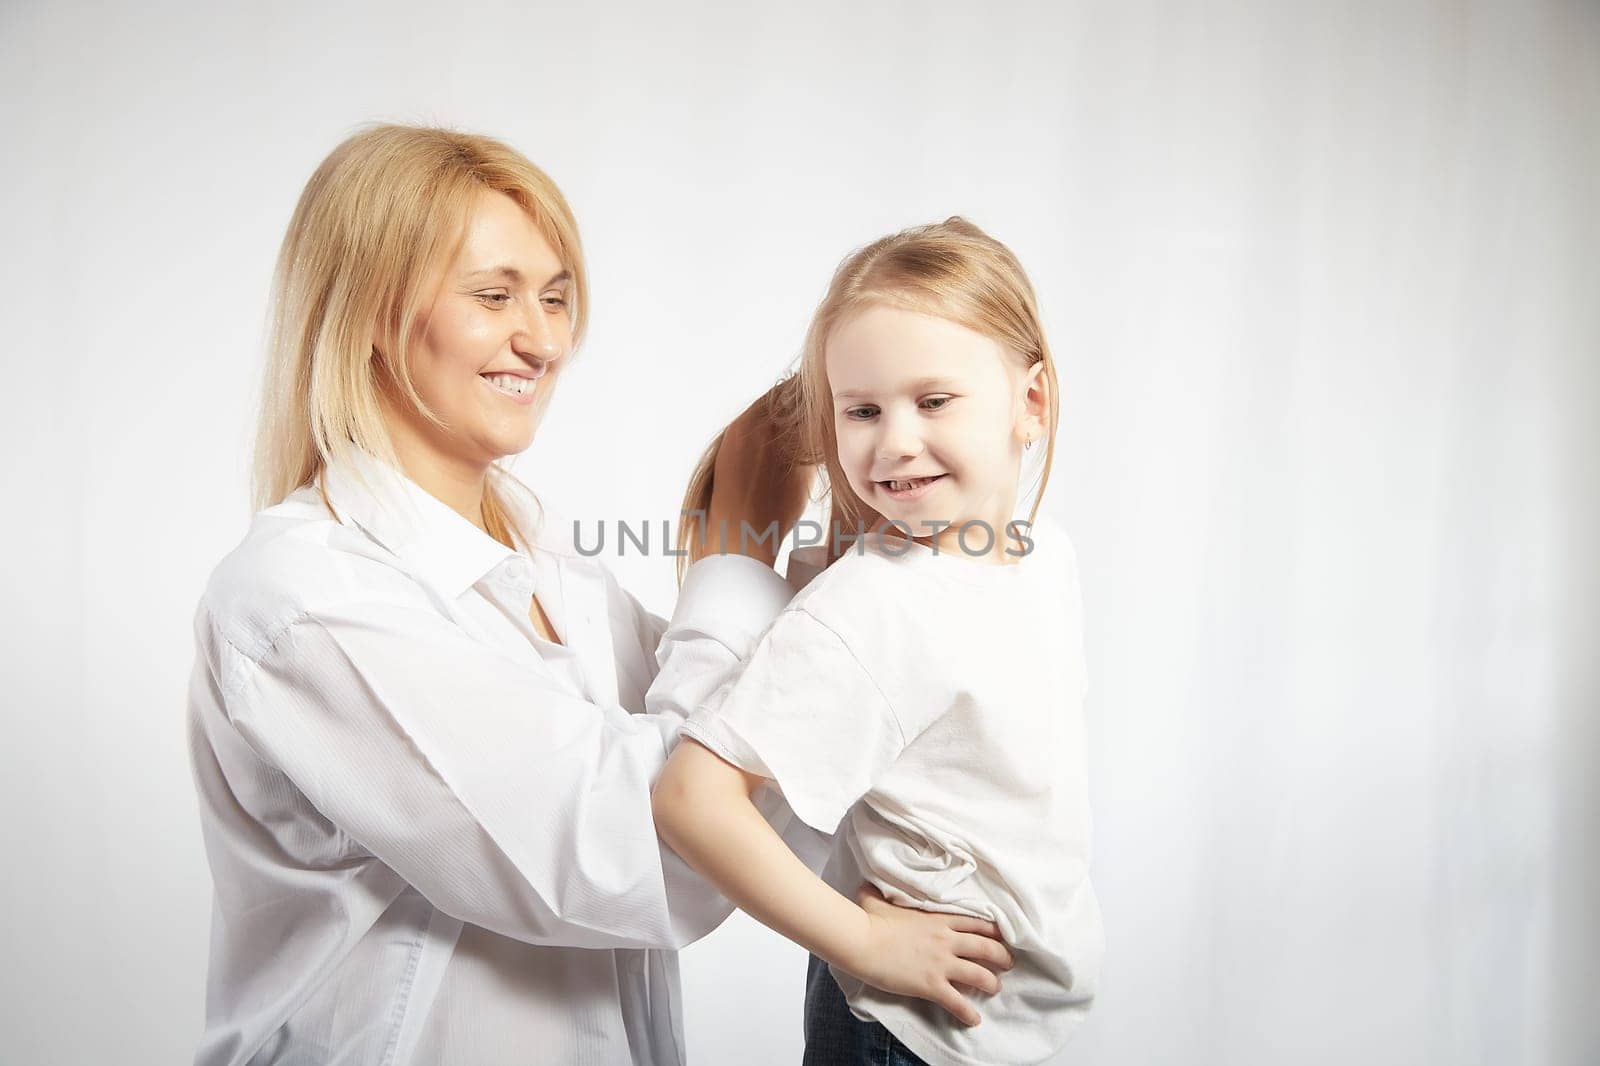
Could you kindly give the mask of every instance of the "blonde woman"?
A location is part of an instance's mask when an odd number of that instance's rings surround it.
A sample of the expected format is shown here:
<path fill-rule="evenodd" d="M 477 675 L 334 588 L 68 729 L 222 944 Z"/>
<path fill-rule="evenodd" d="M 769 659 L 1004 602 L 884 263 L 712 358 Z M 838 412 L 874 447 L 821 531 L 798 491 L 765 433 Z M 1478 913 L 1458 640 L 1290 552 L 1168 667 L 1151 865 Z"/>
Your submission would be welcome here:
<path fill-rule="evenodd" d="M 197 654 L 187 708 L 193 769 L 215 892 L 205 1028 L 196 1062 L 332 1064 L 683 1063 L 684 1051 L 675 949 L 716 927 L 730 906 L 657 843 L 649 792 L 684 715 L 727 674 L 790 595 L 763 540 L 742 556 L 710 552 L 697 539 L 672 625 L 642 609 L 595 560 L 580 556 L 528 491 L 497 464 L 527 447 L 584 332 L 589 294 L 577 226 L 561 193 L 543 172 L 499 141 L 436 129 L 379 125 L 343 142 L 311 176 L 288 227 L 275 280 L 275 320 L 257 445 L 256 516 L 243 542 L 214 569 L 195 616 Z M 766 477 L 773 430 L 760 404 L 727 429 L 710 499 L 711 520 L 792 526 L 805 501 L 809 472 L 797 465 Z M 947 921 L 910 910 L 889 920 L 904 941 L 936 942 Z M 770 797 L 762 810 L 776 830 L 789 824 L 787 809 Z"/>

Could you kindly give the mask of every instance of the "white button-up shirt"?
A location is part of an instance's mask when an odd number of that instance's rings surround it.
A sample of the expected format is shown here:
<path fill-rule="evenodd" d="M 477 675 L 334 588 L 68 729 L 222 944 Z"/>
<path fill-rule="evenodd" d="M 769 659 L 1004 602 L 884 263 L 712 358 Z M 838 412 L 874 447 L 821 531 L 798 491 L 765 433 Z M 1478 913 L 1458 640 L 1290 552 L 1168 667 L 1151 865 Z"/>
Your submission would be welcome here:
<path fill-rule="evenodd" d="M 648 794 L 681 721 L 720 684 L 791 594 L 778 575 L 748 558 L 710 558 L 691 566 L 671 625 L 644 610 L 596 560 L 579 555 L 561 529 L 526 507 L 523 528 L 539 527 L 531 557 L 501 545 L 392 468 L 358 453 L 324 481 L 339 522 L 312 486 L 257 514 L 244 541 L 215 568 L 194 619 L 198 652 L 187 702 L 192 764 L 215 891 L 205 1029 L 195 1062 L 463 1066 L 527 1063 L 681 1064 L 685 1058 L 675 949 L 715 928 L 731 907 L 656 840 Z M 817 866 L 826 846 L 767 792 L 763 812 Z M 563 645 L 540 640 L 528 619 L 535 591 Z"/>

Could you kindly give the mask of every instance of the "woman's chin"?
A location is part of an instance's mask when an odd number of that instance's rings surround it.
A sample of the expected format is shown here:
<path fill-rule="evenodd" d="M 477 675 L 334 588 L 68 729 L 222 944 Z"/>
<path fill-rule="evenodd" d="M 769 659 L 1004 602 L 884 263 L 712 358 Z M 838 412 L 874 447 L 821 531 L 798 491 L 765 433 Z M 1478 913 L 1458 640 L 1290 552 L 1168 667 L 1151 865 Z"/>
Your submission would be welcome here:
<path fill-rule="evenodd" d="M 504 440 L 499 443 L 497 450 L 497 458 L 502 459 L 515 457 L 527 451 L 533 443 L 533 435 L 529 434 L 525 437 Z"/>
<path fill-rule="evenodd" d="M 538 428 L 538 419 L 530 418 L 510 424 L 502 420 L 497 424 L 484 427 L 480 439 L 499 457 L 519 454 L 527 450 L 532 444 Z"/>

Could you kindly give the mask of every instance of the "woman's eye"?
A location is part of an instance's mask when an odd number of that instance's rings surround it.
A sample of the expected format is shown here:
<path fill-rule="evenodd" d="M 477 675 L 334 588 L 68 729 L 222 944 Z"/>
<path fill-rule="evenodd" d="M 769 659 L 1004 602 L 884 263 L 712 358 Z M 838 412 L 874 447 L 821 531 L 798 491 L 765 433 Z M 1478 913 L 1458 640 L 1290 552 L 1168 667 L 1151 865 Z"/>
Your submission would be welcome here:
<path fill-rule="evenodd" d="M 925 409 L 932 410 L 940 410 L 954 398 L 949 396 L 937 396 L 935 397 L 929 397 L 923 400 L 923 405 Z"/>
<path fill-rule="evenodd" d="M 510 295 L 506 293 L 480 293 L 476 296 L 482 301 L 484 301 L 495 307 L 501 307 L 510 300 Z"/>
<path fill-rule="evenodd" d="M 545 296 L 542 301 L 546 307 L 554 309 L 566 308 L 567 304 L 566 298 L 559 296 Z"/>

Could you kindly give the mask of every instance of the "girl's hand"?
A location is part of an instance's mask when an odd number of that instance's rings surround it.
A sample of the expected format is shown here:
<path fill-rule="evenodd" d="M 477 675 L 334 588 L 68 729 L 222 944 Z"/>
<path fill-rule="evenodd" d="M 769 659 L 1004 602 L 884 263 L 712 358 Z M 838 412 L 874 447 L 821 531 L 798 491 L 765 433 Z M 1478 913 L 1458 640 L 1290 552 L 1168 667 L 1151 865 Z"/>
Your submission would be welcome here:
<path fill-rule="evenodd" d="M 996 924 L 972 917 L 924 911 L 892 905 L 871 885 L 863 885 L 856 900 L 868 917 L 867 934 L 851 958 L 841 962 L 841 967 L 877 988 L 893 993 L 914 996 L 937 1004 L 968 1027 L 979 1024 L 979 1013 L 956 986 L 971 988 L 992 995 L 1000 990 L 1000 980 L 994 971 L 1008 970 L 1014 964 L 1010 953 L 1000 939 Z"/>

